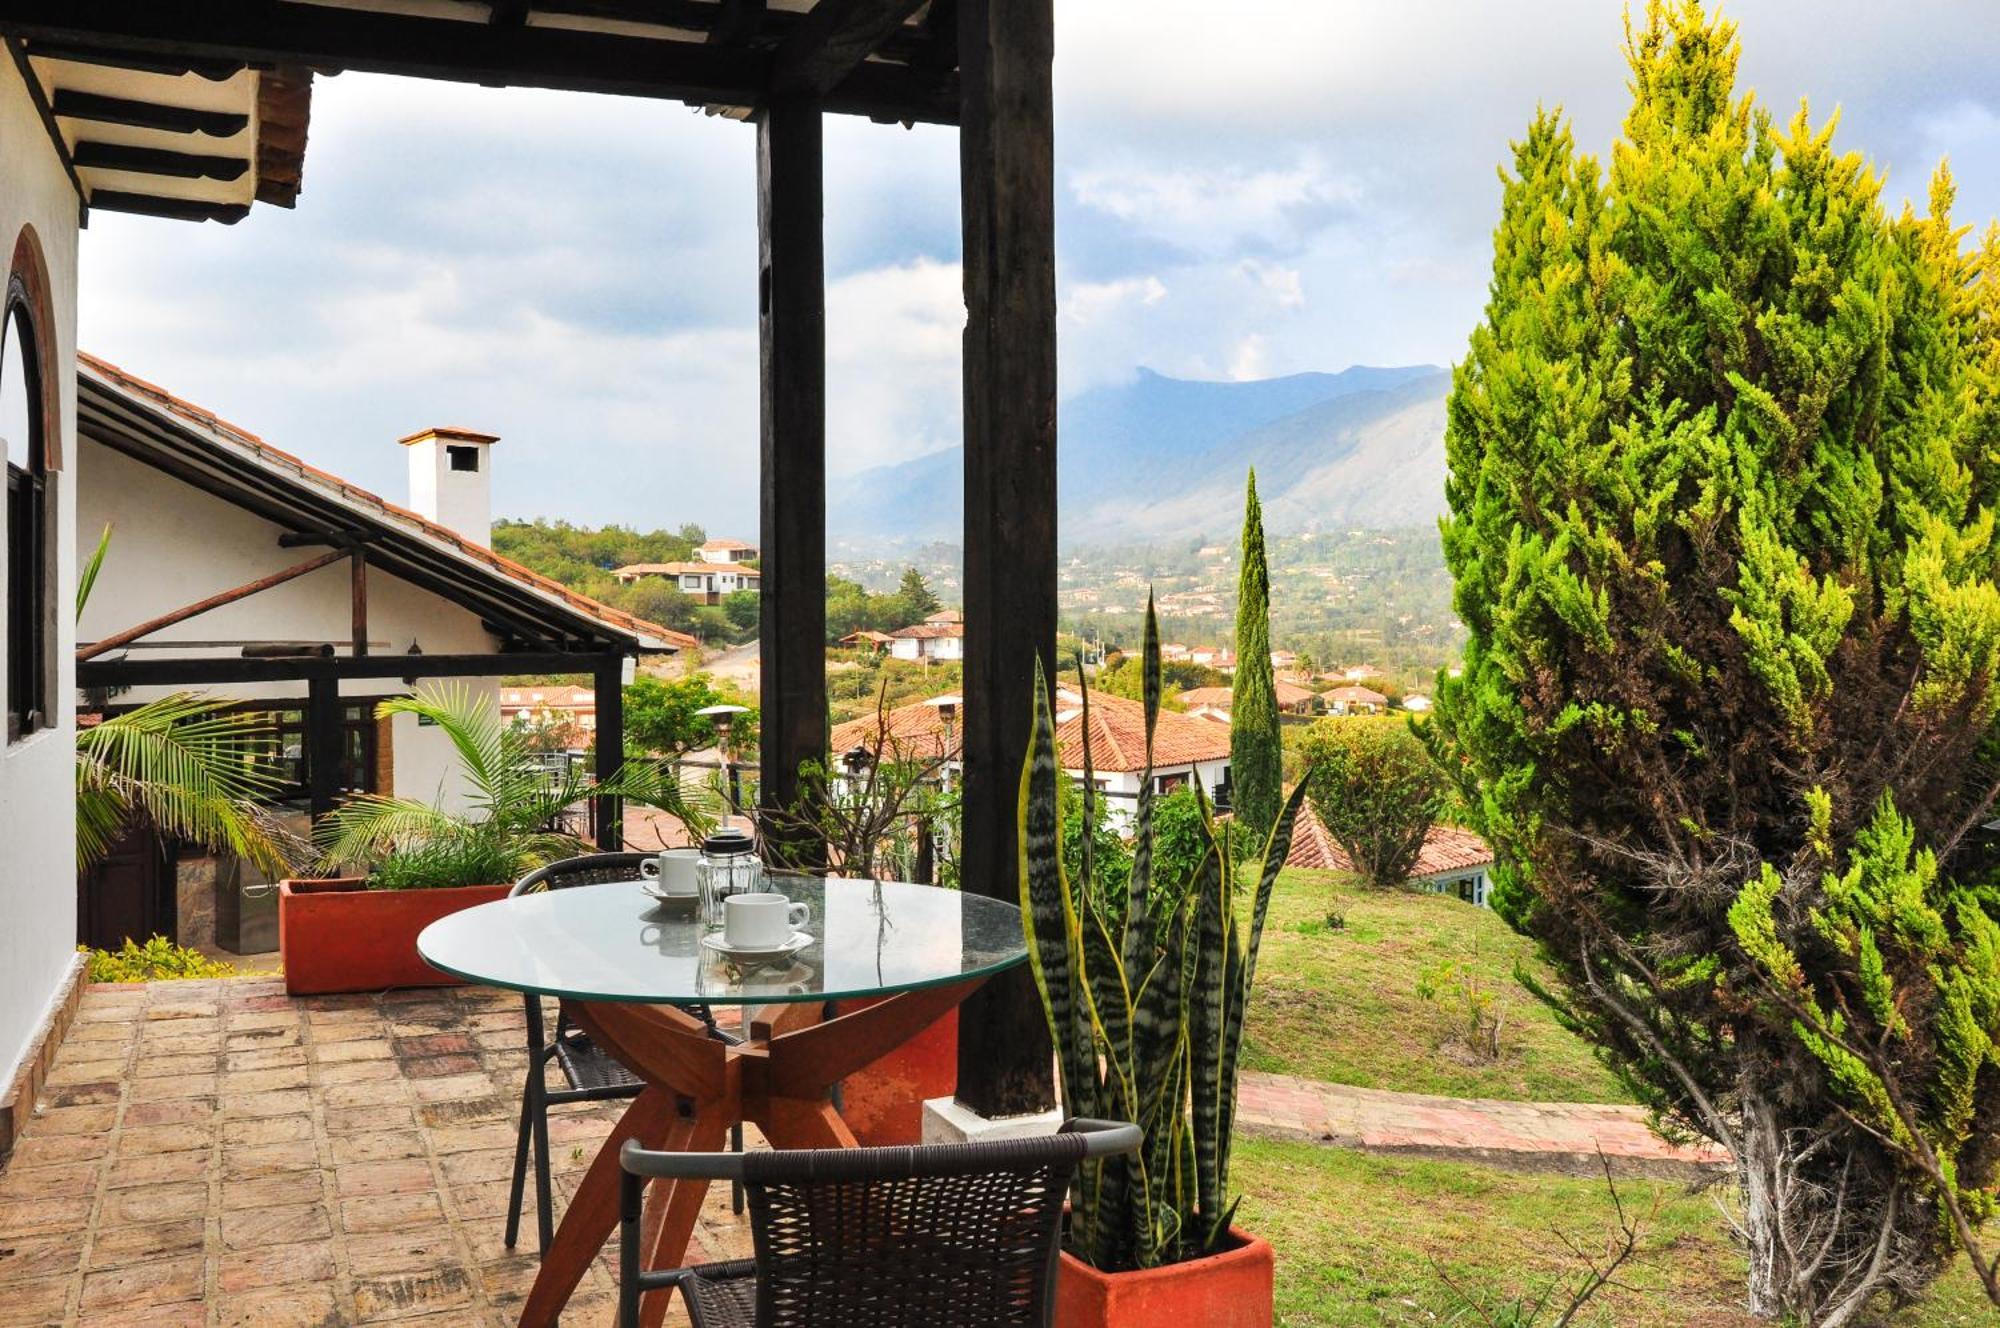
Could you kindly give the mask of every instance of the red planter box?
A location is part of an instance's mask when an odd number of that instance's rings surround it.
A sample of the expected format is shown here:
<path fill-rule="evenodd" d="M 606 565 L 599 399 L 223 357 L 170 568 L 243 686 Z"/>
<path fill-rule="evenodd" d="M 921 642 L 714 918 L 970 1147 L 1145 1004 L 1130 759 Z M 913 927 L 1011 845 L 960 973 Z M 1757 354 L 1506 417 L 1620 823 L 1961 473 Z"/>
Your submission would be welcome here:
<path fill-rule="evenodd" d="M 923 1103 L 928 1099 L 952 1096 L 956 1091 L 958 1014 L 955 1007 L 911 1040 L 845 1079 L 841 1087 L 841 1115 L 862 1146 L 914 1145 L 921 1142 Z M 877 1003 L 874 999 L 839 1001 L 838 1013 L 845 1013 Z"/>
<path fill-rule="evenodd" d="M 506 896 L 512 886 L 502 884 L 422 890 L 367 890 L 361 877 L 285 881 L 279 883 L 279 942 L 287 991 L 294 995 L 373 991 L 399 987 L 459 985 L 462 981 L 428 966 L 417 953 L 416 937 L 430 923 L 457 911 Z"/>
<path fill-rule="evenodd" d="M 1057 1278 L 1055 1322 L 1062 1328 L 1151 1328 L 1160 1324 L 1192 1328 L 1270 1328 L 1273 1322 L 1274 1268 L 1272 1248 L 1263 1240 L 1232 1226 L 1230 1235 L 1237 1245 L 1214 1255 L 1165 1267 L 1132 1272 L 1102 1273 L 1062 1252 Z"/>

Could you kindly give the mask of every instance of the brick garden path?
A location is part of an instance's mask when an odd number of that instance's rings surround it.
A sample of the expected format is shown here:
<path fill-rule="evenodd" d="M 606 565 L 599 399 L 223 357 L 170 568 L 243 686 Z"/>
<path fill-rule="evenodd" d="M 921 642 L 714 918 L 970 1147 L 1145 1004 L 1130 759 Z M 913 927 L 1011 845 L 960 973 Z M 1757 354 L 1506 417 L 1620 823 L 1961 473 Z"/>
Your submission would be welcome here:
<path fill-rule="evenodd" d="M 0 1327 L 85 1324 L 92 1328 L 330 1328 L 387 1322 L 410 1328 L 491 1328 L 512 1324 L 537 1267 L 530 1217 L 518 1252 L 501 1244 L 525 1044 L 520 996 L 468 988 L 289 1000 L 277 980 L 238 980 L 90 987 L 60 1050 L 37 1112 L 0 1175 Z M 550 1130 L 559 1212 L 622 1105 L 572 1105 L 553 1112 Z M 696 1260 L 747 1254 L 748 1234 L 721 1186 L 712 1192 L 689 1254 Z M 615 1282 L 608 1253 L 588 1274 L 563 1322 L 593 1328 L 613 1321 Z"/>
<path fill-rule="evenodd" d="M 1523 1102 L 1439 1097 L 1328 1084 L 1290 1076 L 1246 1072 L 1241 1079 L 1238 1122 L 1249 1133 L 1365 1150 L 1483 1161 L 1517 1169 L 1596 1173 L 1600 1150 L 1617 1173 L 1684 1176 L 1701 1167 L 1722 1165 L 1727 1155 L 1711 1147 L 1683 1148 L 1669 1144 L 1651 1131 L 1642 1110 L 1633 1106 Z"/>

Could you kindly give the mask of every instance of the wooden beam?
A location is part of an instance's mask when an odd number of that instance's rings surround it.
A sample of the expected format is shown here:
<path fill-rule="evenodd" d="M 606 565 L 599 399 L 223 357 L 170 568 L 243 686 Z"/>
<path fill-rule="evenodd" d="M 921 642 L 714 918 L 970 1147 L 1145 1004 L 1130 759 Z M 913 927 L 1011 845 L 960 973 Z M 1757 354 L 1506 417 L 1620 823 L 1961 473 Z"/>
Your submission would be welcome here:
<path fill-rule="evenodd" d="M 84 140 L 76 144 L 72 157 L 78 168 L 110 170 L 173 178 L 233 181 L 240 178 L 250 167 L 249 159 L 239 156 L 192 153 L 149 147 Z"/>
<path fill-rule="evenodd" d="M 211 137 L 232 137 L 248 127 L 248 115 L 222 111 L 214 111 L 128 99 L 58 88 L 52 100 L 53 114 L 59 118 L 114 124 L 180 134 L 200 134 Z"/>
<path fill-rule="evenodd" d="M 338 799 L 342 732 L 337 678 L 325 676 L 310 678 L 308 691 L 306 749 L 310 816 L 315 823 L 333 810 Z"/>
<path fill-rule="evenodd" d="M 1018 780 L 1029 742 L 1037 661 L 1053 681 L 1057 608 L 1056 330 L 1052 78 L 1053 0 L 960 0 L 957 14 L 962 94 L 960 157 L 966 326 L 964 336 L 964 683 L 962 888 L 1018 902 Z M 1042 1110 L 1054 1105 L 1049 1032 L 1030 976 L 1023 966 L 989 983 L 961 1009 L 958 1099 L 988 1118 Z"/>
<path fill-rule="evenodd" d="M 251 659 L 232 657 L 96 660 L 77 663 L 78 687 L 205 686 L 308 680 L 318 677 L 353 679 L 484 677 L 585 672 L 601 657 L 602 651 L 527 651 L 469 655 L 375 654 L 357 658 L 352 656 Z"/>
<path fill-rule="evenodd" d="M 925 0 L 818 0 L 777 50 L 771 81 L 772 98 L 821 98 L 855 72 L 884 40 L 898 31 Z"/>
<path fill-rule="evenodd" d="M 768 6 L 766 0 L 721 0 L 718 11 L 709 30 L 707 39 L 710 44 L 731 47 L 746 47 L 757 37 L 765 21 Z"/>
<path fill-rule="evenodd" d="M 825 676 L 826 478 L 825 425 L 826 374 L 823 215 L 823 119 L 814 103 L 781 102 L 764 111 L 757 128 L 761 379 L 760 806 L 767 812 L 792 812 L 812 790 L 801 787 L 800 765 L 824 758 L 829 720 Z M 794 867 L 809 868 L 825 863 L 825 844 L 810 836 L 796 835 L 779 847 Z"/>
<path fill-rule="evenodd" d="M 91 207 L 104 210 L 132 213 L 178 220 L 203 221 L 213 220 L 231 226 L 248 215 L 249 205 L 173 198 L 129 192 L 98 189 L 89 195 Z"/>
<path fill-rule="evenodd" d="M 191 603 L 80 648 L 76 652 L 77 661 L 89 660 L 160 630 L 219 607 L 236 602 L 309 573 L 347 556 L 344 551 L 333 551 Z"/>
<path fill-rule="evenodd" d="M 351 651 L 356 658 L 369 654 L 369 626 L 367 561 L 365 551 L 357 546 L 350 549 Z"/>
<path fill-rule="evenodd" d="M 615 778 L 624 763 L 623 655 L 600 656 L 594 670 L 595 738 L 595 778 L 601 784 Z M 595 817 L 599 849 L 617 852 L 622 846 L 622 801 L 614 796 L 595 798 Z"/>
<path fill-rule="evenodd" d="M 239 58 L 208 59 L 178 57 L 140 50 L 102 39 L 86 37 L 80 40 L 65 40 L 58 36 L 35 41 L 34 55 L 41 58 L 72 61 L 175 77 L 193 75 L 210 82 L 224 82 L 243 71 L 247 63 Z"/>
<path fill-rule="evenodd" d="M 272 0 L 190 0 L 174 5 L 133 5 L 127 0 L 10 0 L 0 11 L 0 33 L 28 39 L 34 52 L 88 60 L 92 49 L 110 51 L 112 59 L 216 68 L 243 62 L 354 70 L 501 86 L 527 86 L 680 100 L 696 104 L 760 106 L 771 87 L 772 58 L 765 52 L 686 41 L 535 26 L 512 26 Z M 858 65 L 822 98 L 826 111 L 947 123 L 957 114 L 956 90 L 893 65 Z"/>

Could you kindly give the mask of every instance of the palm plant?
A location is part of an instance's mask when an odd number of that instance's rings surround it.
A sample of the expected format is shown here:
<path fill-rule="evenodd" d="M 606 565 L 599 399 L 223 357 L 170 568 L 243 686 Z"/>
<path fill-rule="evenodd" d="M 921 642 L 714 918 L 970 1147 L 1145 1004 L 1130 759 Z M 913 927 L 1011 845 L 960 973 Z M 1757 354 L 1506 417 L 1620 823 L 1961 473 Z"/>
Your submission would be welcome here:
<path fill-rule="evenodd" d="M 1237 915 L 1237 868 L 1227 823 L 1219 828 L 1204 797 L 1200 801 L 1203 854 L 1188 881 L 1159 879 L 1164 860 L 1156 854 L 1151 770 L 1154 733 L 1162 697 L 1157 619 L 1148 601 L 1143 666 L 1147 767 L 1140 786 L 1130 880 L 1120 917 L 1097 887 L 1091 836 L 1083 836 L 1076 880 L 1063 866 L 1059 762 L 1047 678 L 1039 676 L 1031 747 L 1022 778 L 1022 906 L 1030 960 L 1058 1053 L 1064 1105 L 1069 1114 L 1139 1123 L 1146 1140 L 1136 1155 L 1084 1163 L 1072 1188 L 1069 1248 L 1079 1258 L 1105 1272 L 1153 1267 L 1214 1252 L 1224 1243 L 1234 1210 L 1228 1176 L 1244 1015 L 1268 904 L 1304 794 L 1303 780 L 1286 800 L 1270 832 L 1247 920 Z M 1095 814 L 1086 686 L 1083 704 L 1085 824 Z"/>
<path fill-rule="evenodd" d="M 457 861 L 476 860 L 515 879 L 536 865 L 576 852 L 584 841 L 562 825 L 569 810 L 594 797 L 616 797 L 665 809 L 700 834 L 705 818 L 684 802 L 675 781 L 650 762 L 630 762 L 611 780 L 599 781 L 575 767 L 554 772 L 534 760 L 526 734 L 503 724 L 494 706 L 456 683 L 382 701 L 375 710 L 379 719 L 408 713 L 438 728 L 453 746 L 469 795 L 469 811 L 460 814 L 415 799 L 363 794 L 351 798 L 321 820 L 314 831 L 321 869 L 330 871 L 371 866 L 389 856 L 450 847 Z M 618 741 L 621 735 L 600 733 L 599 741 Z"/>
<path fill-rule="evenodd" d="M 212 850 L 233 853 L 273 877 L 288 874 L 295 847 L 268 810 L 283 782 L 266 755 L 274 733 L 265 720 L 196 693 L 174 693 L 79 729 L 76 736 L 75 789 L 78 869 L 84 870 L 103 858 L 126 827 L 141 816 L 162 831 Z M 106 525 L 95 550 L 79 572 L 75 609 L 80 618 L 108 552 L 112 528 Z"/>

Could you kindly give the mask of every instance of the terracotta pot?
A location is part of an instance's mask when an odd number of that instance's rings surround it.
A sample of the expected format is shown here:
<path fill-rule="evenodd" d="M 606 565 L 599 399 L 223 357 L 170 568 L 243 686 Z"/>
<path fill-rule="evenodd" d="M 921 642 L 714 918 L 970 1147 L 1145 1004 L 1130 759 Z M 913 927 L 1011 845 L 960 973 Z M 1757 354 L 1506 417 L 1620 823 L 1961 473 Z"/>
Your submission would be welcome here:
<path fill-rule="evenodd" d="M 958 1011 L 954 1008 L 909 1041 L 842 1081 L 841 1116 L 863 1146 L 913 1145 L 921 1142 L 923 1105 L 926 1099 L 952 1096 L 956 1091 Z M 878 998 L 840 1001 L 837 1012 L 846 1013 L 878 1003 Z"/>
<path fill-rule="evenodd" d="M 1179 1325 L 1189 1328 L 1271 1328 L 1273 1321 L 1274 1254 L 1266 1241 L 1232 1226 L 1229 1234 L 1235 1246 L 1204 1258 L 1159 1268 L 1132 1272 L 1103 1273 L 1062 1252 L 1057 1278 L 1055 1322 L 1062 1328 L 1149 1328 L 1154 1325 Z"/>
<path fill-rule="evenodd" d="M 367 890 L 362 877 L 280 881 L 278 886 L 279 942 L 287 991 L 294 995 L 371 991 L 400 987 L 460 985 L 461 981 L 428 966 L 417 953 L 416 936 L 430 923 L 459 910 L 506 896 L 511 887 L 505 884 L 406 890 Z"/>

